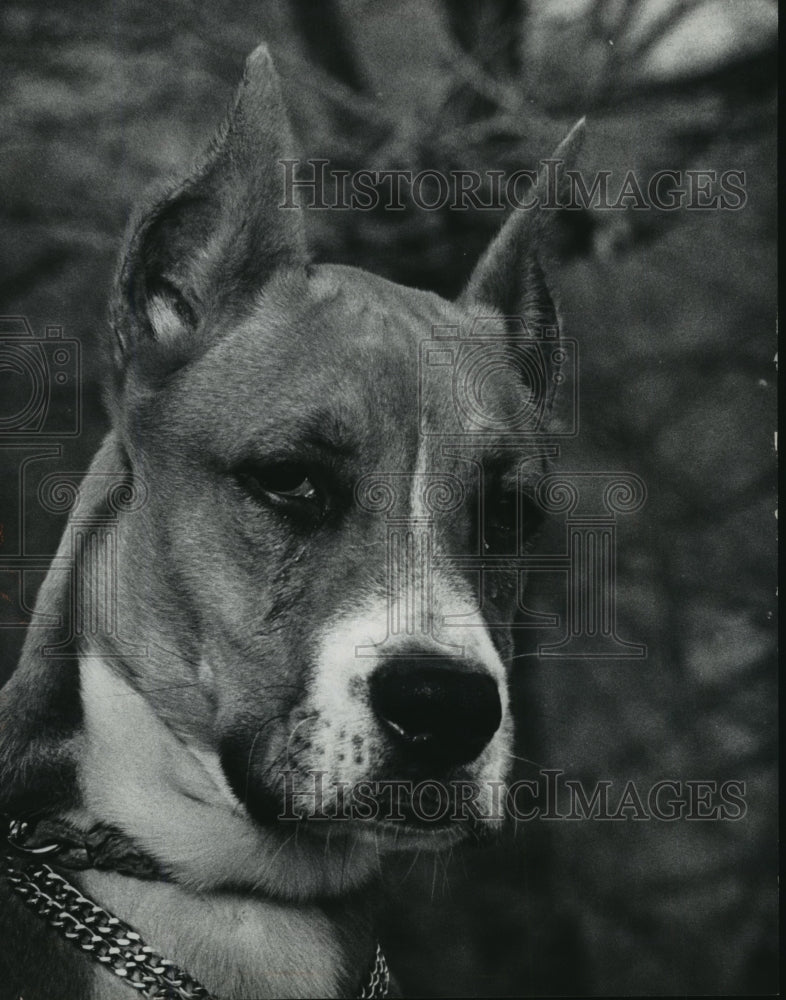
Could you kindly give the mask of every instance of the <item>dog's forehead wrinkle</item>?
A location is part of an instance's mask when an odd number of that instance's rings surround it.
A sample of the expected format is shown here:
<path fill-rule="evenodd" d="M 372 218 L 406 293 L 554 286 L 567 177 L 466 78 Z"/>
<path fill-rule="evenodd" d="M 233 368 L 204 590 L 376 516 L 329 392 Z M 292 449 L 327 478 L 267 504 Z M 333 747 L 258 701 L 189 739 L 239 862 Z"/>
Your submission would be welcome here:
<path fill-rule="evenodd" d="M 381 347 L 404 349 L 411 362 L 417 362 L 419 341 L 430 337 L 435 324 L 457 321 L 458 312 L 453 305 L 435 294 L 394 284 L 381 277 L 353 268 L 340 265 L 325 265 L 319 268 L 311 283 L 333 307 L 341 310 L 341 326 L 352 326 L 353 321 L 357 323 L 358 329 L 350 331 L 351 335 L 375 342 Z"/>

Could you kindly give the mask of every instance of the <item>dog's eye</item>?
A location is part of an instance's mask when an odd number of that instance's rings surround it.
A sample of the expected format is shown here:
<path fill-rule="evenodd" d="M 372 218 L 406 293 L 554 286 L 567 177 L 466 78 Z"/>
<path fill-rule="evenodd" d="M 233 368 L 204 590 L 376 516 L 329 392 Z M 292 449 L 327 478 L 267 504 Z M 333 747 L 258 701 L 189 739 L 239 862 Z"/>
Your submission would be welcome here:
<path fill-rule="evenodd" d="M 317 492 L 307 473 L 305 467 L 295 464 L 285 463 L 266 471 L 257 477 L 261 487 L 272 494 L 286 498 L 296 498 L 310 500 L 316 499 Z"/>
<path fill-rule="evenodd" d="M 254 498 L 294 514 L 301 514 L 317 521 L 325 512 L 325 501 L 323 493 L 313 481 L 311 471 L 303 464 L 292 462 L 281 462 L 265 466 L 244 466 L 235 473 L 239 482 Z"/>
<path fill-rule="evenodd" d="M 483 546 L 485 552 L 501 554 L 512 554 L 522 550 L 540 528 L 543 518 L 542 511 L 525 495 L 512 492 L 487 499 Z"/>
<path fill-rule="evenodd" d="M 517 526 L 517 498 L 515 493 L 499 497 L 488 498 L 486 504 L 483 544 L 484 552 L 511 552 L 515 547 L 514 543 Z"/>

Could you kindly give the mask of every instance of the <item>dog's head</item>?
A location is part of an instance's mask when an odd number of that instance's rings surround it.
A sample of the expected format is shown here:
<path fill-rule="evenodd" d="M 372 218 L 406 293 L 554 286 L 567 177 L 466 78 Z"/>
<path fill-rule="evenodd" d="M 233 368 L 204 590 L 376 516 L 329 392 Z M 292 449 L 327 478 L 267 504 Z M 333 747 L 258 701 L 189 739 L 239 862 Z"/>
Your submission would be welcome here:
<path fill-rule="evenodd" d="M 229 122 L 196 170 L 141 214 L 132 227 L 113 302 L 114 374 L 109 396 L 116 442 L 132 475 L 145 484 L 149 502 L 121 526 L 118 556 L 119 635 L 145 637 L 148 658 L 110 660 L 181 742 L 217 759 L 238 811 L 262 828 L 305 817 L 307 831 L 327 829 L 320 816 L 336 816 L 357 835 L 395 831 L 398 844 L 442 830 L 450 838 L 494 811 L 492 799 L 508 768 L 512 728 L 505 680 L 522 576 L 514 558 L 525 550 L 539 520 L 532 496 L 549 450 L 521 432 L 523 414 L 546 418 L 551 343 L 532 340 L 535 333 L 555 334 L 558 320 L 541 269 L 542 212 L 520 213 L 501 230 L 457 303 L 401 287 L 353 268 L 313 265 L 307 258 L 300 211 L 282 208 L 283 158 L 290 154 L 289 133 L 277 79 L 265 49 L 252 54 Z M 565 160 L 580 140 L 575 133 L 556 155 Z"/>

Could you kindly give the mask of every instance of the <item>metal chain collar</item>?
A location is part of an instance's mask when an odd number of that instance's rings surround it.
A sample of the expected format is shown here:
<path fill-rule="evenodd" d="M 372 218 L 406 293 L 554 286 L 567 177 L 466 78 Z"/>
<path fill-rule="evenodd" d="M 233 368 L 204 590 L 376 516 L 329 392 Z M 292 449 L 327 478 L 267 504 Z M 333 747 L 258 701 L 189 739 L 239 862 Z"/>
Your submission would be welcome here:
<path fill-rule="evenodd" d="M 6 876 L 11 887 L 37 915 L 44 919 L 64 937 L 120 978 L 147 1000 L 214 1000 L 203 986 L 169 960 L 157 955 L 132 928 L 95 904 L 45 863 L 37 861 L 20 865 L 14 857 L 6 856 Z"/>
<path fill-rule="evenodd" d="M 5 875 L 10 886 L 34 912 L 68 940 L 125 982 L 147 1000 L 216 1000 L 199 982 L 171 961 L 155 953 L 130 926 L 112 915 L 85 896 L 74 886 L 37 857 L 21 859 L 11 855 L 5 855 Z M 374 966 L 358 1000 L 384 1000 L 389 994 L 389 971 L 382 948 L 377 944 Z M 23 824 L 11 823 L 12 836 L 7 839 L 16 851 L 25 852 L 13 837 L 24 829 Z M 54 851 L 43 849 L 41 853 L 50 854 Z"/>

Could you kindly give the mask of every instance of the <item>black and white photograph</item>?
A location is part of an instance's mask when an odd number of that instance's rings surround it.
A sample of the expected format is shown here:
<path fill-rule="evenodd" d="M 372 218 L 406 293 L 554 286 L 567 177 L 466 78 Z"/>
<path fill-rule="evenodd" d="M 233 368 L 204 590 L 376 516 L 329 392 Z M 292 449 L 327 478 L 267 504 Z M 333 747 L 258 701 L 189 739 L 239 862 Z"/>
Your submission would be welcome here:
<path fill-rule="evenodd" d="M 777 3 L 773 0 L 235 0 L 8 0 L 1 6 L 0 322 L 0 1000 L 269 1000 L 273 998 L 779 996 L 777 534 Z"/>

